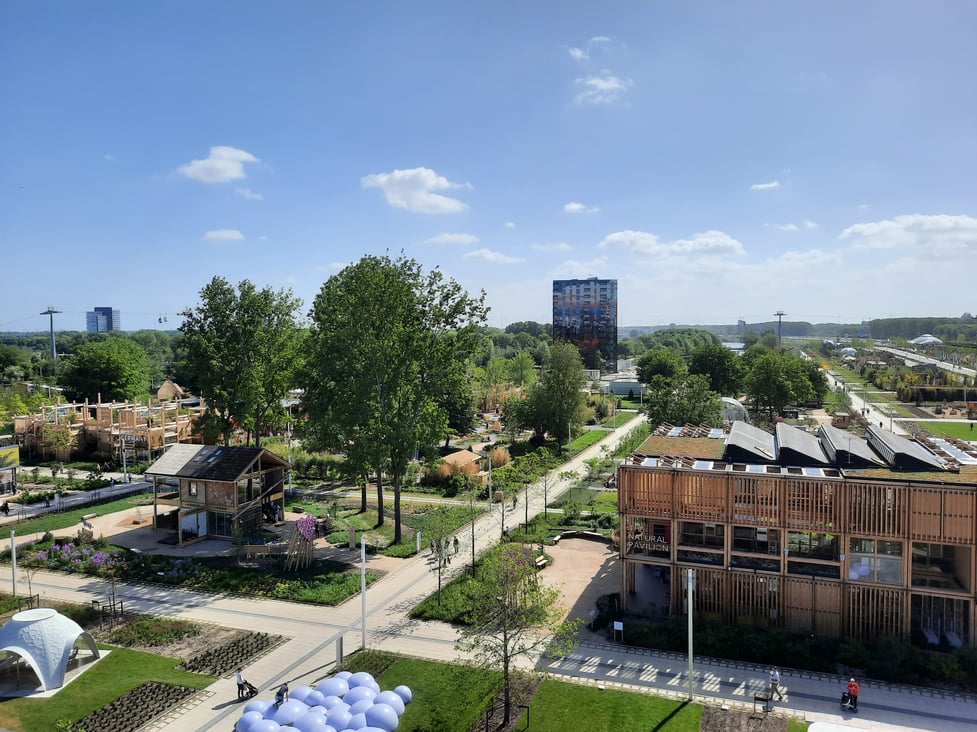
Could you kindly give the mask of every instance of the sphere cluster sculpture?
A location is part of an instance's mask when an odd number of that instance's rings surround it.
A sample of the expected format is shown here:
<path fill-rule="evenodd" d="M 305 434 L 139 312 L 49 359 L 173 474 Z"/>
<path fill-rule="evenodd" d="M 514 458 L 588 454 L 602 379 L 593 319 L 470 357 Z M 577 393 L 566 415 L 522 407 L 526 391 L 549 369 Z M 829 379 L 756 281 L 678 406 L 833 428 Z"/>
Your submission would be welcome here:
<path fill-rule="evenodd" d="M 288 700 L 278 705 L 272 701 L 254 699 L 249 702 L 235 725 L 235 732 L 273 732 L 295 730 L 299 732 L 393 732 L 399 724 L 399 718 L 412 698 L 412 692 L 408 686 L 399 686 L 392 690 L 382 691 L 372 675 L 366 672 L 353 673 L 344 671 L 325 679 L 313 688 L 305 685 L 297 687 L 290 692 Z"/>

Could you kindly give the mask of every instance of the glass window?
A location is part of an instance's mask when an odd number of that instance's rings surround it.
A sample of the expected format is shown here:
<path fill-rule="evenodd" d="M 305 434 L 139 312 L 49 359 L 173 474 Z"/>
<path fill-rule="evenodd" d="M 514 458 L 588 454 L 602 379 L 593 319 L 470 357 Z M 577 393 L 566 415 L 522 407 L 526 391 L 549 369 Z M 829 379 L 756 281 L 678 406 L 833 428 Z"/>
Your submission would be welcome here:
<path fill-rule="evenodd" d="M 812 532 L 796 532 L 792 531 L 787 533 L 787 547 L 790 556 L 795 557 L 835 561 L 839 561 L 839 551 L 837 535 Z"/>
<path fill-rule="evenodd" d="M 779 530 L 774 529 L 747 527 L 733 527 L 733 550 L 737 551 L 767 554 L 779 554 Z"/>
<path fill-rule="evenodd" d="M 889 584 L 903 584 L 902 542 L 893 541 L 879 541 L 861 538 L 851 538 L 850 543 L 850 552 L 848 558 L 848 575 L 851 580 Z"/>
<path fill-rule="evenodd" d="M 682 529 L 681 544 L 693 546 L 697 546 L 722 549 L 724 545 L 724 526 L 719 524 L 692 522 L 682 522 Z"/>

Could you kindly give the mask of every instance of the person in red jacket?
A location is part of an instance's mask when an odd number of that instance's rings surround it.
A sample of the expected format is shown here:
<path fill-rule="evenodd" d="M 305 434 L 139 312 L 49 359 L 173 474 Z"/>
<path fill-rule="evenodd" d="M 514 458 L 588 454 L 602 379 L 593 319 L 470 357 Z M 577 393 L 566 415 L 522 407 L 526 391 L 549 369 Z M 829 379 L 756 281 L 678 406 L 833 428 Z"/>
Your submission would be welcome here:
<path fill-rule="evenodd" d="M 847 690 L 852 706 L 852 711 L 857 713 L 857 707 L 859 690 L 859 686 L 854 678 L 850 678 L 847 686 Z"/>

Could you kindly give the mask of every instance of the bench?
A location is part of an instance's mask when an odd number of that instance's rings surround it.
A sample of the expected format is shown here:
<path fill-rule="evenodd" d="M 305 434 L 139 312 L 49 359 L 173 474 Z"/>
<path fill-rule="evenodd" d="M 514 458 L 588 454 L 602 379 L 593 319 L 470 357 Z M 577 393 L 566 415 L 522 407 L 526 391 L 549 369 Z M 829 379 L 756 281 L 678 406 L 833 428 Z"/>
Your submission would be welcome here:
<path fill-rule="evenodd" d="M 538 571 L 548 566 L 548 558 L 544 555 L 540 555 L 533 560 Z"/>
<path fill-rule="evenodd" d="M 89 521 L 93 519 L 98 517 L 98 514 L 93 512 L 94 513 L 90 513 L 82 515 L 81 518 L 82 521 Z"/>
<path fill-rule="evenodd" d="M 769 712 L 768 701 L 769 703 L 769 695 L 762 693 L 754 693 L 753 700 L 753 710 L 754 714 L 757 711 L 756 706 L 759 701 L 763 704 L 762 711 L 765 713 Z"/>

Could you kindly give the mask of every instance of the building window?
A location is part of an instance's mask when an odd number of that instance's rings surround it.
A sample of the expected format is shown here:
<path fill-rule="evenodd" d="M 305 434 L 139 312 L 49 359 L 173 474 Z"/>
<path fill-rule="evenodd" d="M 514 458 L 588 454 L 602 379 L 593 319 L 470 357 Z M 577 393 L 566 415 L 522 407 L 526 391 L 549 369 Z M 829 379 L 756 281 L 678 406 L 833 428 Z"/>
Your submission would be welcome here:
<path fill-rule="evenodd" d="M 848 559 L 848 575 L 851 580 L 889 584 L 903 584 L 902 555 L 902 542 L 856 538 L 851 538 Z"/>
<path fill-rule="evenodd" d="M 779 530 L 774 529 L 747 527 L 733 527 L 733 551 L 766 554 L 779 554 Z"/>
<path fill-rule="evenodd" d="M 915 542 L 912 545 L 911 584 L 915 587 L 926 587 L 947 590 L 969 590 L 969 578 L 971 571 L 971 552 L 969 547 Z"/>
<path fill-rule="evenodd" d="M 798 532 L 792 531 L 787 533 L 787 547 L 789 556 L 830 561 L 839 561 L 838 539 L 836 535 L 813 532 Z"/>
<path fill-rule="evenodd" d="M 198 497 L 198 483 L 194 481 L 190 481 L 188 489 L 189 495 L 192 497 Z"/>
<path fill-rule="evenodd" d="M 724 548 L 724 526 L 720 524 L 692 522 L 682 522 L 682 529 L 681 544 L 685 545 L 718 549 Z"/>

